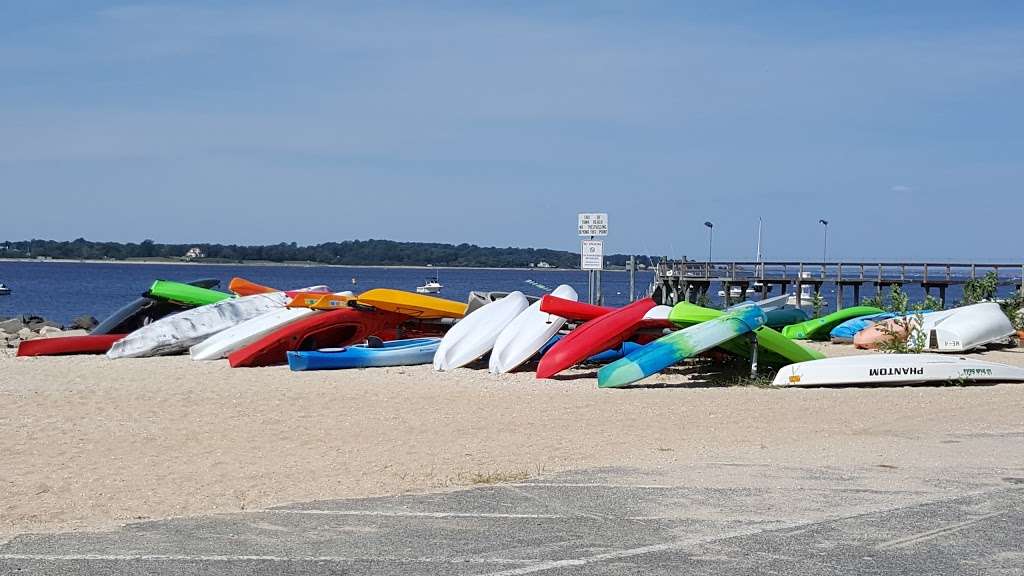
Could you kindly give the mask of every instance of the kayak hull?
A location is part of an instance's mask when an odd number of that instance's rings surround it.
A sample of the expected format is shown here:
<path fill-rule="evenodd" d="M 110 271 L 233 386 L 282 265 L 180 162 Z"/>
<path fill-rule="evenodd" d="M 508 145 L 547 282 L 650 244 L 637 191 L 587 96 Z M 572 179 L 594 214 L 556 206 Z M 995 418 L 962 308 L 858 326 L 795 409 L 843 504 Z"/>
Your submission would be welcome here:
<path fill-rule="evenodd" d="M 309 308 L 285 308 L 271 311 L 241 323 L 216 334 L 191 347 L 189 351 L 191 358 L 198 361 L 224 359 L 234 352 L 285 326 L 317 313 L 317 311 Z"/>
<path fill-rule="evenodd" d="M 467 304 L 427 295 L 391 289 L 373 289 L 359 295 L 358 299 L 361 304 L 372 306 L 381 310 L 402 314 L 414 318 L 426 319 L 447 318 L 463 318 L 466 314 Z"/>
<path fill-rule="evenodd" d="M 383 311 L 346 308 L 317 313 L 281 328 L 227 356 L 231 367 L 255 367 L 287 364 L 287 351 L 302 351 L 349 346 L 366 340 L 369 336 L 376 336 L 384 340 L 396 340 L 399 326 L 410 318 L 403 315 Z"/>
<path fill-rule="evenodd" d="M 501 299 L 487 304 L 477 309 L 455 324 L 445 335 L 434 357 L 433 365 L 435 370 L 443 371 L 452 370 L 466 365 L 485 354 L 493 348 L 502 330 L 507 326 L 522 312 L 529 306 L 528 302 L 523 292 L 515 291 Z"/>
<path fill-rule="evenodd" d="M 794 362 L 801 362 L 824 358 L 824 355 L 801 345 L 768 326 L 763 326 L 755 330 L 759 347 L 759 363 L 771 366 L 784 366 Z M 673 307 L 669 318 L 679 326 L 685 327 L 701 323 L 720 317 L 723 311 L 703 307 L 686 302 L 682 302 Z M 721 343 L 720 348 L 734 355 L 746 358 L 753 356 L 750 341 L 743 338 L 737 338 Z"/>
<path fill-rule="evenodd" d="M 172 302 L 162 301 L 142 296 L 125 305 L 100 322 L 90 333 L 90 335 L 127 334 L 155 321 L 167 316 L 190 308 L 188 306 Z M 187 283 L 196 286 L 206 288 L 213 288 L 219 285 L 219 279 L 197 279 Z"/>
<path fill-rule="evenodd" d="M 917 383 L 984 382 L 1007 382 L 1024 381 L 1024 369 L 1002 364 L 973 359 L 935 354 L 886 354 L 876 355 L 832 358 L 794 364 L 780 371 L 773 381 L 773 386 L 886 385 L 903 385 Z"/>
<path fill-rule="evenodd" d="M 17 350 L 17 356 L 22 357 L 68 355 L 105 354 L 114 343 L 125 337 L 125 334 L 105 334 L 101 335 L 70 336 L 47 338 L 39 338 L 21 342 Z"/>
<path fill-rule="evenodd" d="M 231 294 L 178 282 L 163 280 L 156 280 L 145 295 L 153 299 L 164 300 L 192 306 L 201 306 L 216 303 L 231 298 Z"/>
<path fill-rule="evenodd" d="M 1017 333 L 1009 319 L 998 304 L 993 302 L 986 302 L 953 309 L 951 314 L 936 321 L 931 319 L 933 315 L 925 315 L 922 330 L 926 338 L 926 350 L 936 352 L 962 352 L 981 347 L 994 342 L 1006 339 Z"/>
<path fill-rule="evenodd" d="M 598 386 L 604 388 L 625 386 L 646 378 L 684 360 L 763 326 L 765 322 L 765 314 L 761 308 L 755 305 L 749 305 L 724 314 L 714 319 L 690 326 L 662 337 L 648 344 L 625 357 L 601 368 L 598 372 Z"/>
<path fill-rule="evenodd" d="M 496 340 L 489 359 L 489 371 L 496 374 L 505 373 L 514 369 L 532 357 L 558 332 L 566 322 L 565 318 L 549 314 L 541 311 L 541 301 L 532 304 L 503 329 Z M 551 295 L 568 300 L 577 300 L 578 294 L 571 286 L 563 284 L 554 289 Z"/>
<path fill-rule="evenodd" d="M 115 343 L 107 353 L 108 358 L 142 357 L 175 354 L 185 352 L 192 346 L 224 330 L 270 311 L 283 308 L 286 301 L 285 293 L 277 292 L 229 299 L 192 309 L 164 318 L 137 330 Z"/>
<path fill-rule="evenodd" d="M 657 305 L 652 298 L 645 298 L 586 322 L 571 332 L 557 343 L 542 357 L 537 370 L 536 378 L 548 378 L 572 366 L 580 363 L 587 358 L 606 350 L 617 348 L 635 332 L 648 312 Z"/>
<path fill-rule="evenodd" d="M 867 306 L 855 306 L 843 309 L 820 318 L 811 319 L 801 323 L 787 326 L 782 331 L 783 335 L 792 339 L 806 339 L 825 338 L 833 328 L 845 321 L 864 316 L 883 313 L 885 311 L 878 308 Z"/>
<path fill-rule="evenodd" d="M 291 351 L 287 353 L 289 368 L 294 371 L 324 370 L 415 365 L 430 364 L 440 343 L 441 338 L 418 338 L 385 342 L 379 347 L 369 347 L 364 344 L 359 344 L 343 348 L 326 349 L 310 351 Z"/>

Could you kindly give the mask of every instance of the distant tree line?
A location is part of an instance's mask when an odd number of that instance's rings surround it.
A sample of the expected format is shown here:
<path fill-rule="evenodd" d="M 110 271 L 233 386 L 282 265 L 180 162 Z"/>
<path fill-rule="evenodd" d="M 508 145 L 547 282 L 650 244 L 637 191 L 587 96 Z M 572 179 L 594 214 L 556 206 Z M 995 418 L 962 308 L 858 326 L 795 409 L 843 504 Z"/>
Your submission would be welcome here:
<path fill-rule="evenodd" d="M 482 247 L 470 244 L 451 244 L 391 241 L 387 240 L 357 240 L 300 246 L 296 242 L 250 246 L 199 243 L 195 244 L 161 244 L 148 239 L 138 243 L 94 242 L 79 238 L 73 241 L 35 240 L 0 242 L 0 258 L 39 258 L 104 260 L 153 259 L 184 260 L 190 249 L 197 248 L 202 252 L 202 262 L 225 262 L 265 261 L 274 262 L 308 262 L 339 265 L 426 265 L 460 267 L 531 267 L 543 262 L 557 268 L 579 268 L 579 253 L 547 249 Z M 630 255 L 616 254 L 604 258 L 609 266 L 625 266 Z M 648 263 L 647 257 L 638 256 L 638 262 Z"/>

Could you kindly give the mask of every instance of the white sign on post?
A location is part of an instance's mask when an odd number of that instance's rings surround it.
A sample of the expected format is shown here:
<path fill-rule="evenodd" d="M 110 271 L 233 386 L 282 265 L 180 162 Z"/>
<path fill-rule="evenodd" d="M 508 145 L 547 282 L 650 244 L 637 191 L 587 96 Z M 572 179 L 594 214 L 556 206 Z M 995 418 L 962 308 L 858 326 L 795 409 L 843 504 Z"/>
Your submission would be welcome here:
<path fill-rule="evenodd" d="M 599 270 L 603 269 L 603 241 L 599 240 L 583 240 L 581 248 L 581 269 L 586 270 Z"/>
<path fill-rule="evenodd" d="M 607 213 L 578 213 L 578 236 L 607 236 L 608 232 L 608 222 Z"/>

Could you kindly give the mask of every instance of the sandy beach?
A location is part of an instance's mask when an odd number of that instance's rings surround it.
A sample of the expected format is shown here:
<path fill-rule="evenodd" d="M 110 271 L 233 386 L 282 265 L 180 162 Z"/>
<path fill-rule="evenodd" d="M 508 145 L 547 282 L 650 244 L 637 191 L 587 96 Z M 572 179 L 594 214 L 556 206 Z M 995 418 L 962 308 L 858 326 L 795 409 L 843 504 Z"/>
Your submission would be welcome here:
<path fill-rule="evenodd" d="M 538 381 L 525 372 L 495 378 L 483 370 L 462 369 L 453 374 L 434 373 L 429 366 L 333 372 L 292 373 L 286 368 L 230 369 L 225 362 L 197 363 L 186 357 L 109 361 L 103 357 L 17 358 L 0 355 L 0 534 L 111 528 L 133 520 L 254 509 L 296 501 L 389 494 L 522 479 L 559 471 L 605 466 L 669 468 L 696 462 L 738 461 L 786 465 L 1002 468 L 1024 469 L 1024 450 L 1011 454 L 984 449 L 987 435 L 1024 434 L 1024 385 L 861 389 L 778 389 L 728 386 L 691 378 L 687 367 L 651 378 L 653 387 L 623 390 L 598 390 L 592 371 L 577 371 L 558 381 Z M 1024 366 L 1024 348 L 987 352 L 984 358 Z M 825 345 L 829 354 L 850 353 L 852 347 Z"/>

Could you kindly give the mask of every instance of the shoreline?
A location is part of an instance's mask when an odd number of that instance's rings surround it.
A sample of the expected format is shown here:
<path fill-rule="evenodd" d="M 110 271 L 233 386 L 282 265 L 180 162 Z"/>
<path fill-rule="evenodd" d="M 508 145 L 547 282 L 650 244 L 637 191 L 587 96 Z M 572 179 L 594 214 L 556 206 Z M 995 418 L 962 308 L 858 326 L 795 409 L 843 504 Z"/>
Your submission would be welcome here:
<path fill-rule="evenodd" d="M 196 262 L 149 260 L 46 259 L 42 260 L 22 258 L 0 258 L 0 263 L 59 263 L 82 264 L 148 265 L 195 266 L 254 266 L 309 268 L 330 268 L 353 269 L 362 268 L 385 269 L 455 270 L 481 270 L 500 271 L 504 270 L 538 272 L 544 273 L 555 272 L 585 272 L 584 270 L 571 268 L 491 267 L 434 266 L 420 265 L 360 265 L 290 262 L 253 261 L 233 262 Z M 622 269 L 605 269 L 601 272 L 628 272 L 624 268 Z M 640 273 L 647 273 L 650 269 L 636 271 Z"/>

